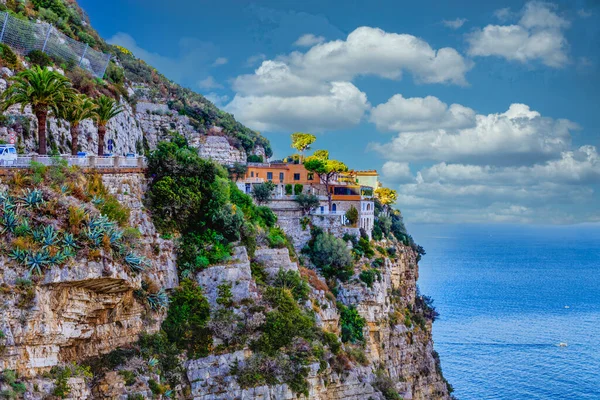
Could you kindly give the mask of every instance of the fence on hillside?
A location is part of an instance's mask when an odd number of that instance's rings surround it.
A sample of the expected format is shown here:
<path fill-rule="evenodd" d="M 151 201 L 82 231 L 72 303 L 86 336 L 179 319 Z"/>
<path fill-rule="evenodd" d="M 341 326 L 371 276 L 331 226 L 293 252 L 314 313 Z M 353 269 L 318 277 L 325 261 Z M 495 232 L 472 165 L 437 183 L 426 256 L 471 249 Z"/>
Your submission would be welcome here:
<path fill-rule="evenodd" d="M 52 57 L 63 59 L 69 64 L 75 65 L 89 71 L 97 78 L 103 78 L 111 56 L 93 49 L 86 44 L 70 38 L 59 31 L 49 23 L 37 23 L 19 19 L 6 12 L 0 12 L 0 42 L 7 44 L 17 52 L 26 56 L 31 50 L 40 50 Z"/>

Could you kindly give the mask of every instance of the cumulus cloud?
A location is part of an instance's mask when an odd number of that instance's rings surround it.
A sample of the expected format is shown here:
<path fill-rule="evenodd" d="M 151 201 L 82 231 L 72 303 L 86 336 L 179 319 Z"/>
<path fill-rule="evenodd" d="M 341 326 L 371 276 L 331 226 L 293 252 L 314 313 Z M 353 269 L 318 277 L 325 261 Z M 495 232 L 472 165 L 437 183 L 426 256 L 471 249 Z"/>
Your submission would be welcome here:
<path fill-rule="evenodd" d="M 471 127 L 475 125 L 475 111 L 467 107 L 457 104 L 448 105 L 432 95 L 424 98 L 415 97 L 413 98 L 404 98 L 401 94 L 396 94 L 386 102 L 375 107 L 371 112 L 370 121 L 376 124 L 379 130 L 400 132 L 430 130 L 431 129 L 457 129 Z"/>
<path fill-rule="evenodd" d="M 396 183 L 402 183 L 411 182 L 415 180 L 415 178 L 412 174 L 408 163 L 403 163 L 391 161 L 387 161 L 382 167 L 382 173 L 386 181 Z"/>
<path fill-rule="evenodd" d="M 197 82 L 198 86 L 202 89 L 211 90 L 209 89 L 223 88 L 223 86 L 216 81 L 213 76 L 209 76 L 204 79 Z"/>
<path fill-rule="evenodd" d="M 327 92 L 314 95 L 297 95 L 284 97 L 280 95 L 270 94 L 260 96 L 252 95 L 244 96 L 237 94 L 225 109 L 251 128 L 262 131 L 283 131 L 302 130 L 316 132 L 325 130 L 347 128 L 358 124 L 369 106 L 366 95 L 349 82 L 331 82 Z"/>
<path fill-rule="evenodd" d="M 321 43 L 325 41 L 325 38 L 322 36 L 317 36 L 313 34 L 304 34 L 295 41 L 294 44 L 295 46 L 306 47 L 310 47 L 317 44 Z"/>
<path fill-rule="evenodd" d="M 443 20 L 442 23 L 445 26 L 452 29 L 458 29 L 462 27 L 467 20 L 466 18 L 457 18 L 453 20 Z"/>
<path fill-rule="evenodd" d="M 298 71 L 298 75 L 324 80 L 350 80 L 361 75 L 372 75 L 390 79 L 400 79 L 404 70 L 410 72 L 417 81 L 425 83 L 448 83 L 466 85 L 465 73 L 472 67 L 454 48 L 433 49 L 427 42 L 412 35 L 385 32 L 381 29 L 369 27 L 359 27 L 349 34 L 345 40 L 336 40 L 315 45 L 305 53 L 295 52 L 281 59 Z"/>
<path fill-rule="evenodd" d="M 443 129 L 432 129 L 420 132 L 402 132 L 390 143 L 383 144 L 375 143 L 369 147 L 379 152 L 386 158 L 399 162 L 416 161 L 430 161 L 504 165 L 521 165 L 558 158 L 562 152 L 569 150 L 571 142 L 571 131 L 579 127 L 569 120 L 545 117 L 523 104 L 512 104 L 506 112 L 486 115 L 475 115 L 475 126 L 454 131 Z"/>
<path fill-rule="evenodd" d="M 472 56 L 493 56 L 502 57 L 508 60 L 526 63 L 537 60 L 550 67 L 559 68 L 563 67 L 569 62 L 568 52 L 568 43 L 563 31 L 570 26 L 570 22 L 557 14 L 555 6 L 549 3 L 534 1 L 530 1 L 525 5 L 518 23 L 509 25 L 488 25 L 482 29 L 478 29 L 467 36 L 469 44 L 468 54 Z M 510 12 L 504 9 L 496 12 L 496 15 L 502 19 L 510 19 Z"/>
<path fill-rule="evenodd" d="M 463 58 L 454 48 L 433 49 L 427 42 L 412 35 L 389 33 L 377 28 L 359 27 L 344 39 L 325 42 L 323 38 L 308 34 L 300 37 L 296 44 L 311 46 L 305 53 L 297 51 L 269 60 L 263 60 L 260 66 L 251 74 L 240 75 L 233 80 L 232 87 L 236 94 L 227 108 L 236 112 L 236 116 L 244 123 L 263 130 L 281 129 L 286 126 L 296 130 L 299 116 L 310 115 L 313 121 L 301 121 L 303 126 L 309 125 L 316 131 L 343 129 L 360 122 L 365 112 L 370 108 L 365 95 L 352 84 L 352 79 L 367 75 L 396 80 L 408 71 L 418 83 L 441 83 L 466 85 L 465 73 L 471 68 L 471 63 Z M 458 118 L 466 118 L 458 114 L 463 111 L 453 105 L 447 112 Z M 266 107 L 275 107 L 278 115 L 266 112 Z M 332 104 L 314 107 L 327 99 L 332 99 Z M 383 121 L 383 125 L 392 125 L 393 121 Z M 250 109 L 241 109 L 242 105 Z"/>
<path fill-rule="evenodd" d="M 255 66 L 256 65 L 266 59 L 266 55 L 262 53 L 261 53 L 250 56 L 246 61 L 246 66 L 251 67 Z"/>

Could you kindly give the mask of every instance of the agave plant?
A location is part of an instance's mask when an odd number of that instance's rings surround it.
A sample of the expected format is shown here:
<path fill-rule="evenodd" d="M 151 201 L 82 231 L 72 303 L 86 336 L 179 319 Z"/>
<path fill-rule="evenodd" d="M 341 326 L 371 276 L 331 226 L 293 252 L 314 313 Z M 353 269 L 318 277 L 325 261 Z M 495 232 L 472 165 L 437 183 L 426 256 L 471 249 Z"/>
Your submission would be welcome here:
<path fill-rule="evenodd" d="M 58 236 L 56 231 L 52 225 L 49 225 L 44 228 L 42 242 L 43 248 L 46 248 L 55 245 L 57 241 Z"/>
<path fill-rule="evenodd" d="M 62 194 L 68 194 L 70 191 L 69 186 L 67 184 L 63 184 L 60 188 Z"/>
<path fill-rule="evenodd" d="M 119 229 L 113 229 L 109 232 L 109 236 L 110 244 L 113 246 L 117 246 L 121 240 L 123 235 L 123 231 Z"/>
<path fill-rule="evenodd" d="M 10 211 L 5 211 L 1 222 L 4 227 L 2 231 L 4 233 L 8 232 L 13 234 L 15 230 L 19 224 L 19 221 L 17 216 L 14 212 Z"/>
<path fill-rule="evenodd" d="M 104 232 L 108 231 L 109 230 L 114 226 L 114 222 L 112 222 L 104 215 L 99 215 L 99 216 L 92 218 L 88 224 L 88 226 L 92 229 L 100 229 Z"/>
<path fill-rule="evenodd" d="M 24 194 L 20 199 L 27 207 L 32 208 L 37 208 L 44 203 L 43 195 L 41 191 L 38 189 L 31 190 L 27 189 Z"/>
<path fill-rule="evenodd" d="M 27 258 L 28 254 L 29 253 L 25 250 L 17 248 L 14 248 L 8 255 L 8 257 L 16 261 L 21 264 L 24 264 Z"/>
<path fill-rule="evenodd" d="M 85 229 L 85 234 L 87 237 L 92 243 L 94 247 L 98 247 L 102 245 L 102 241 L 104 236 L 104 234 L 103 230 L 95 228 L 95 230 L 89 227 Z"/>
<path fill-rule="evenodd" d="M 38 229 L 34 229 L 33 231 L 32 229 L 32 236 L 34 240 L 35 241 L 41 243 L 43 242 L 44 238 L 44 234 L 43 230 Z"/>
<path fill-rule="evenodd" d="M 153 368 L 157 366 L 159 362 L 156 358 L 153 357 L 148 360 L 148 366 L 151 368 Z"/>
<path fill-rule="evenodd" d="M 152 310 L 157 311 L 161 309 L 166 309 L 168 305 L 169 301 L 168 295 L 166 293 L 162 288 L 159 292 L 147 295 L 147 301 L 149 305 Z"/>
<path fill-rule="evenodd" d="M 148 262 L 145 258 L 137 255 L 133 253 L 129 253 L 124 257 L 125 262 L 132 272 L 141 272 L 143 271 L 147 268 Z"/>
<path fill-rule="evenodd" d="M 51 265 L 61 265 L 65 263 L 68 260 L 69 256 L 65 252 L 57 251 L 55 255 L 51 256 L 48 257 L 48 264 Z"/>
<path fill-rule="evenodd" d="M 73 234 L 69 233 L 65 233 L 63 237 L 62 243 L 65 248 L 67 248 L 74 249 L 78 247 L 76 240 Z"/>
<path fill-rule="evenodd" d="M 42 272 L 42 269 L 49 264 L 49 260 L 47 252 L 43 251 L 41 252 L 36 252 L 28 254 L 28 255 L 25 261 L 25 265 L 29 268 L 30 275 L 36 273 L 41 276 Z"/>
<path fill-rule="evenodd" d="M 92 199 L 92 203 L 96 206 L 98 206 L 104 204 L 105 200 L 101 197 L 97 195 L 94 195 Z"/>
<path fill-rule="evenodd" d="M 76 253 L 73 247 L 65 247 L 62 252 L 66 258 L 67 259 L 76 257 Z"/>
<path fill-rule="evenodd" d="M 16 206 L 16 204 L 11 195 L 5 194 L 5 195 L 1 200 L 2 207 L 4 212 L 9 212 L 13 210 Z"/>
<path fill-rule="evenodd" d="M 167 390 L 164 394 L 165 397 L 170 398 L 171 398 L 173 394 L 173 390 L 169 389 L 170 390 Z"/>

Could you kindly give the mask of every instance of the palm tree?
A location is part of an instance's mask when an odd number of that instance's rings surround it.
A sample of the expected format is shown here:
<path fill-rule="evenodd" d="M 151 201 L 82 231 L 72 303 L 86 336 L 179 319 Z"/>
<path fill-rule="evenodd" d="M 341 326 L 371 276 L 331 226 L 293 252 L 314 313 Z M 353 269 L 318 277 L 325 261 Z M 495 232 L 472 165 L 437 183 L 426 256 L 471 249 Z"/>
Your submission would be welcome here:
<path fill-rule="evenodd" d="M 94 102 L 96 106 L 94 113 L 98 128 L 98 155 L 101 156 L 104 154 L 104 139 L 106 132 L 106 126 L 111 119 L 123 112 L 123 107 L 117 103 L 117 101 L 105 95 L 100 95 Z"/>
<path fill-rule="evenodd" d="M 31 105 L 38 122 L 39 155 L 47 155 L 46 128 L 46 121 L 50 110 L 57 115 L 64 106 L 74 98 L 75 92 L 71 85 L 69 79 L 58 73 L 36 65 L 30 69 L 20 72 L 10 79 L 13 83 L 2 95 L 0 109 L 4 111 L 14 104 L 21 104 L 21 111 L 22 113 L 27 105 Z"/>
<path fill-rule="evenodd" d="M 75 101 L 67 105 L 61 112 L 60 117 L 70 123 L 71 142 L 72 154 L 76 157 L 78 149 L 78 143 L 79 127 L 81 122 L 86 119 L 95 117 L 96 104 L 88 97 L 82 94 L 76 96 Z"/>

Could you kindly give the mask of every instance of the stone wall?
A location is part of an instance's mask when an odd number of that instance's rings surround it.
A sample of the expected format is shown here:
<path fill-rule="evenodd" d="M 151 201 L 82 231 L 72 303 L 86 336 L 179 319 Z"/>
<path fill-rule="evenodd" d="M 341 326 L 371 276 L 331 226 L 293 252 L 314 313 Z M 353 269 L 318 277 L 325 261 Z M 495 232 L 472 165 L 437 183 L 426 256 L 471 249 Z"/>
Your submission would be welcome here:
<path fill-rule="evenodd" d="M 222 136 L 201 136 L 197 146 L 201 157 L 211 159 L 221 164 L 228 165 L 232 165 L 235 163 L 246 163 L 247 159 L 245 152 L 237 149 L 230 145 L 226 137 Z"/>

